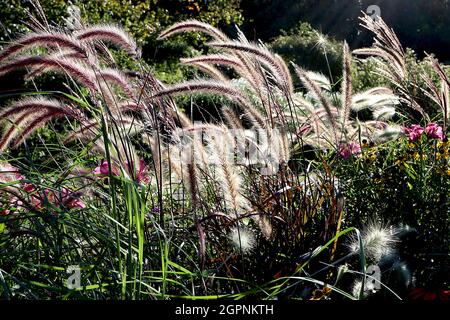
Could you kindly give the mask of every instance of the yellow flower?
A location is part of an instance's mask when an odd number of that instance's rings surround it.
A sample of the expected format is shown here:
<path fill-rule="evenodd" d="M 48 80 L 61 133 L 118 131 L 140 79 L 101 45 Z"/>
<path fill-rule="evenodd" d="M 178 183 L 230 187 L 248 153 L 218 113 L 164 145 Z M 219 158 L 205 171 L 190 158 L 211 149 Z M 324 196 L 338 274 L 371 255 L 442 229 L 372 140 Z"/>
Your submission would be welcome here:
<path fill-rule="evenodd" d="M 448 152 L 444 152 L 442 153 L 438 152 L 436 155 L 436 159 L 439 160 L 444 159 L 444 160 L 449 158 L 449 152 L 447 151 Z"/>
<path fill-rule="evenodd" d="M 406 160 L 406 158 L 404 157 L 402 157 L 400 158 L 395 161 L 395 165 L 396 165 L 401 168 L 404 168 L 404 163 Z"/>
<path fill-rule="evenodd" d="M 377 155 L 375 151 L 370 151 L 365 153 L 364 154 L 363 158 L 365 162 L 365 163 L 369 164 L 373 164 L 376 160 L 377 159 Z"/>
<path fill-rule="evenodd" d="M 413 159 L 417 161 L 424 160 L 428 159 L 428 156 L 425 154 L 422 155 L 422 156 L 417 152 L 416 151 L 413 155 Z"/>

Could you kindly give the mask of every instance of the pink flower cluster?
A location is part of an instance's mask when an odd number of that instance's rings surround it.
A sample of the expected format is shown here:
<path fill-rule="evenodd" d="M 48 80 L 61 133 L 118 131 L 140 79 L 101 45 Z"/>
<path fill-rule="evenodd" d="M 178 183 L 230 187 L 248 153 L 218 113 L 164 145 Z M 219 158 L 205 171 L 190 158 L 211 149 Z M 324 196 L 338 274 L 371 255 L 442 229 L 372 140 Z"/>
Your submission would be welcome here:
<path fill-rule="evenodd" d="M 42 210 L 44 207 L 45 199 L 50 203 L 58 207 L 75 208 L 85 208 L 86 206 L 76 194 L 67 188 L 62 187 L 61 190 L 53 191 L 47 188 L 45 188 L 41 197 L 33 184 L 23 182 L 25 179 L 16 168 L 7 163 L 3 164 L 0 164 L 0 183 L 5 183 L 18 182 L 19 184 L 14 186 L 19 190 L 23 191 L 30 200 L 31 206 L 36 210 Z M 7 193 L 8 204 L 10 208 L 0 210 L 0 214 L 7 214 L 11 213 L 11 208 L 19 208 L 23 207 L 23 202 L 16 196 Z"/>
<path fill-rule="evenodd" d="M 348 160 L 352 155 L 356 155 L 360 153 L 361 153 L 361 148 L 359 144 L 354 142 L 350 142 L 352 143 L 345 144 L 341 144 L 339 147 L 339 154 L 343 159 Z"/>
<path fill-rule="evenodd" d="M 445 136 L 444 135 L 442 127 L 438 125 L 435 123 L 430 123 L 424 128 L 418 125 L 412 125 L 412 126 L 408 128 L 404 128 L 404 133 L 409 137 L 407 138 L 411 141 L 415 141 L 419 139 L 422 135 L 424 132 L 428 138 L 432 139 L 436 139 L 443 140 Z"/>
<path fill-rule="evenodd" d="M 96 175 L 109 175 L 109 165 L 107 160 L 104 160 L 99 166 L 94 169 L 92 173 Z M 119 174 L 119 172 L 117 168 L 116 168 L 113 163 L 111 166 L 112 175 L 114 176 L 118 176 Z"/>
<path fill-rule="evenodd" d="M 64 187 L 60 190 L 54 191 L 47 189 L 44 190 L 45 197 L 49 203 L 59 207 L 63 206 L 69 208 L 78 208 L 83 209 L 87 206 L 71 191 Z M 39 210 L 43 208 L 44 202 L 40 199 L 38 199 L 33 203 L 35 208 Z M 35 197 L 32 198 L 36 199 Z"/>
<path fill-rule="evenodd" d="M 133 175 L 137 183 L 147 184 L 150 182 L 150 178 L 148 174 L 148 167 L 143 159 L 139 159 L 139 164 L 137 169 L 127 161 L 124 162 L 124 166 L 129 174 L 134 173 Z M 109 166 L 107 160 L 103 160 L 101 164 L 93 170 L 92 174 L 99 175 L 109 175 Z M 116 165 L 112 164 L 111 166 L 112 176 L 119 176 L 119 169 Z"/>

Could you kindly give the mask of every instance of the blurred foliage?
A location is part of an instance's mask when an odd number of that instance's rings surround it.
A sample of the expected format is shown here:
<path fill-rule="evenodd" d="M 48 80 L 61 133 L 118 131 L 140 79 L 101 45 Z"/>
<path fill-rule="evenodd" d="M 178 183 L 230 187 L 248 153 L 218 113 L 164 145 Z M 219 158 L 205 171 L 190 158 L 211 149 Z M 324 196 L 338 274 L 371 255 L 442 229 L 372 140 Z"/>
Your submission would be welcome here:
<path fill-rule="evenodd" d="M 365 59 L 356 59 L 355 57 L 352 67 L 352 81 L 353 88 L 355 92 L 360 92 L 374 87 L 381 86 L 389 87 L 390 83 L 380 76 L 377 72 L 377 64 L 373 58 Z"/>
<path fill-rule="evenodd" d="M 302 23 L 287 32 L 283 31 L 281 36 L 277 37 L 271 44 L 271 48 L 280 55 L 287 61 L 291 61 L 308 70 L 319 72 L 329 77 L 331 72 L 331 78 L 335 81 L 339 79 L 342 75 L 342 43 L 327 37 L 311 27 L 309 23 Z"/>
<path fill-rule="evenodd" d="M 288 30 L 294 26 L 300 21 L 308 22 L 315 28 L 340 40 L 346 39 L 352 48 L 363 47 L 371 44 L 371 39 L 368 34 L 359 24 L 360 11 L 367 13 L 369 6 L 376 5 L 380 7 L 382 17 L 395 31 L 404 45 L 412 48 L 419 53 L 425 51 L 434 53 L 442 60 L 450 60 L 450 55 L 447 49 L 450 44 L 450 4 L 448 0 L 347 0 L 343 1 L 339 0 L 248 0 L 242 2 L 243 15 L 246 19 L 246 32 L 266 41 L 276 37 L 281 29 Z"/>
<path fill-rule="evenodd" d="M 120 23 L 130 32 L 141 45 L 155 37 L 158 32 L 175 22 L 190 19 L 196 19 L 207 22 L 215 26 L 225 27 L 235 24 L 241 24 L 243 19 L 240 9 L 240 0 L 151 0 L 147 1 L 139 0 L 100 0 L 96 1 L 82 0 L 67 1 L 63 0 L 39 0 L 49 22 L 60 25 L 64 17 L 68 16 L 68 6 L 73 5 L 80 7 L 83 18 L 92 23 L 107 22 Z M 28 12 L 36 12 L 30 0 L 0 0 L 0 15 L 2 19 L 3 29 L 1 33 L 2 40 L 5 40 L 19 32 L 25 31 L 24 22 L 28 21 Z"/>

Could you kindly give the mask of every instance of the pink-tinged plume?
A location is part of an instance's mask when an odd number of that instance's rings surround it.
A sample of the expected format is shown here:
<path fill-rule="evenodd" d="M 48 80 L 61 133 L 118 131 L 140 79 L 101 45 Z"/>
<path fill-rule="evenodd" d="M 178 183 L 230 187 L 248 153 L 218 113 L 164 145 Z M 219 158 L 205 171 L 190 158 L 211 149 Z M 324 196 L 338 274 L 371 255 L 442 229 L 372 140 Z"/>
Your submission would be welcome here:
<path fill-rule="evenodd" d="M 20 181 L 26 179 L 19 173 L 18 169 L 8 163 L 5 163 L 1 164 L 0 162 L 0 183 L 7 183 L 16 181 Z"/>

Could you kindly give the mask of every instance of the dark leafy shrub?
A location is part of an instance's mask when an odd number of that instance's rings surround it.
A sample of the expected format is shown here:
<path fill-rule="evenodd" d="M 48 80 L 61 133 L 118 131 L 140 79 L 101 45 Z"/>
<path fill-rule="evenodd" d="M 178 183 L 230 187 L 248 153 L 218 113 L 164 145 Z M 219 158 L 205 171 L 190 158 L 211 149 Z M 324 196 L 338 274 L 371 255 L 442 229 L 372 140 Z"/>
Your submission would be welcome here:
<path fill-rule="evenodd" d="M 327 37 L 311 27 L 308 23 L 301 23 L 295 28 L 276 38 L 271 44 L 271 48 L 283 57 L 287 61 L 292 61 L 306 69 L 322 73 L 331 77 L 335 83 L 342 75 L 342 43 Z"/>
<path fill-rule="evenodd" d="M 345 225 L 354 225 L 365 224 L 375 217 L 394 225 L 406 224 L 410 230 L 414 230 L 416 236 L 408 242 L 404 243 L 403 253 L 407 261 L 416 271 L 415 275 L 418 287 L 422 287 L 427 283 L 432 283 L 437 288 L 442 288 L 448 285 L 448 278 L 443 270 L 449 269 L 448 255 L 449 241 L 448 237 L 450 208 L 450 198 L 449 194 L 450 186 L 450 145 L 447 138 L 439 139 L 434 139 L 425 133 L 421 133 L 423 129 L 417 128 L 417 136 L 410 135 L 410 140 L 406 137 L 384 144 L 375 146 L 366 141 L 362 142 L 362 152 L 358 157 L 353 157 L 347 161 L 341 161 L 338 170 L 338 175 L 346 201 L 346 208 Z"/>

